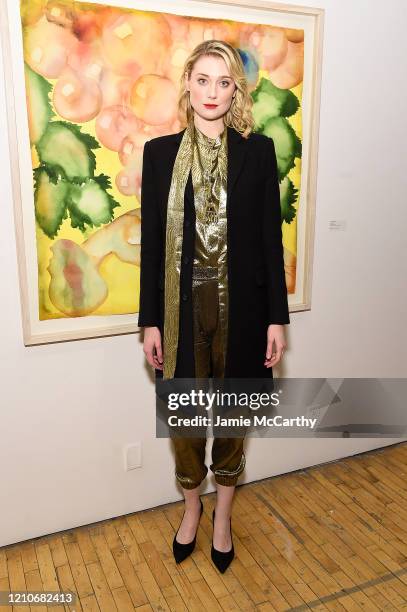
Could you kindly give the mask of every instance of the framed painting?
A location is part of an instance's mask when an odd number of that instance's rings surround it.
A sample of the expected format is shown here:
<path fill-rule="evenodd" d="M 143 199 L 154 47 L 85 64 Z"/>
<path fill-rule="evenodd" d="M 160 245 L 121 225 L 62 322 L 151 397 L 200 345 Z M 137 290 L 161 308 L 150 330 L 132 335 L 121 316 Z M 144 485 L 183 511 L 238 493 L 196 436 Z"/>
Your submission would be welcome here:
<path fill-rule="evenodd" d="M 24 341 L 26 345 L 138 332 L 140 257 L 140 193 L 143 145 L 148 139 L 182 130 L 176 107 L 178 87 L 184 60 L 196 45 L 206 39 L 223 39 L 237 48 L 244 64 L 252 98 L 256 131 L 274 138 L 279 171 L 285 267 L 290 311 L 310 309 L 322 50 L 323 10 L 251 0 L 242 1 L 148 0 L 112 0 L 109 4 L 68 0 L 7 0 L 1 4 L 1 30 L 3 45 L 10 152 Z"/>

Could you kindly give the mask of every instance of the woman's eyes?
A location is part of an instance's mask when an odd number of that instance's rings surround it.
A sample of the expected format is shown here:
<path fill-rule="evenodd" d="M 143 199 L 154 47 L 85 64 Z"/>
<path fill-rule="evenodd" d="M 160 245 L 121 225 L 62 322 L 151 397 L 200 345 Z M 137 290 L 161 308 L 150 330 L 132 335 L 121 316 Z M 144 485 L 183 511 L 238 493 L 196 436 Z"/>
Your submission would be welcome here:
<path fill-rule="evenodd" d="M 223 81 L 221 81 L 221 83 L 225 83 L 227 87 L 230 83 L 230 82 L 225 80 Z M 198 82 L 203 81 L 207 82 L 206 81 L 206 79 L 204 78 L 200 78 L 199 77 Z"/>

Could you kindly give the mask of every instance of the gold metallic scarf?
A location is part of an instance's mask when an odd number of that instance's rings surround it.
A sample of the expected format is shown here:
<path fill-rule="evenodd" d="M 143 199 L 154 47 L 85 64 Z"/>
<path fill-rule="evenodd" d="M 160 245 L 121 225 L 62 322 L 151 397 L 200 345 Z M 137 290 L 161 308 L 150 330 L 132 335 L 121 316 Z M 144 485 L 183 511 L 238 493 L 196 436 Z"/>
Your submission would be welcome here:
<path fill-rule="evenodd" d="M 167 207 L 165 274 L 165 296 L 163 354 L 164 359 L 163 372 L 163 379 L 173 378 L 176 366 L 179 328 L 179 309 L 181 260 L 183 237 L 184 209 L 184 195 L 186 185 L 191 169 L 195 175 L 196 164 L 194 164 L 194 147 L 196 143 L 195 124 L 192 119 L 188 124 L 181 141 L 174 165 Z M 218 153 L 219 161 L 220 185 L 218 219 L 218 263 L 220 310 L 220 320 L 223 338 L 224 358 L 226 355 L 228 310 L 227 271 L 227 226 L 226 205 L 227 163 L 227 127 L 225 126 L 222 136 L 222 143 Z"/>

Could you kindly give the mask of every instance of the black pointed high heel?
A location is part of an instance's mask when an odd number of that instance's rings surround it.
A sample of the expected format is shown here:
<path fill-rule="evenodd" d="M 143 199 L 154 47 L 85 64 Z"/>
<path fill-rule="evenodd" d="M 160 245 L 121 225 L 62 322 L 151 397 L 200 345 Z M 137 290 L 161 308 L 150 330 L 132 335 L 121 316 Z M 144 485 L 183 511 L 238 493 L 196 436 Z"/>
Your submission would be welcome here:
<path fill-rule="evenodd" d="M 232 561 L 234 557 L 234 549 L 232 533 L 231 522 L 231 516 L 230 519 L 230 529 L 232 544 L 231 550 L 226 552 L 219 551 L 213 547 L 213 537 L 212 539 L 211 558 L 218 570 L 223 574 L 229 566 Z M 214 526 L 215 510 L 213 509 L 212 518 L 213 528 Z"/>
<path fill-rule="evenodd" d="M 178 530 L 174 537 L 173 542 L 173 553 L 176 563 L 180 563 L 192 553 L 195 547 L 196 541 L 196 533 L 194 539 L 190 542 L 185 544 L 179 543 L 176 539 L 179 529 Z M 201 507 L 200 512 L 200 517 L 202 516 L 203 510 L 203 504 L 200 498 Z"/>

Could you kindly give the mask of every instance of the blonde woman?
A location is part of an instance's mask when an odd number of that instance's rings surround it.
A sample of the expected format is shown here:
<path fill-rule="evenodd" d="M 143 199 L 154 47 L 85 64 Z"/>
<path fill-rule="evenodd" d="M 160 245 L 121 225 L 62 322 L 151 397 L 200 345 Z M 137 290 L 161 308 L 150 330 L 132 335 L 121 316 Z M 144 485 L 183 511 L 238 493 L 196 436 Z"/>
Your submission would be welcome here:
<path fill-rule="evenodd" d="M 141 266 L 139 326 L 144 328 L 144 351 L 148 362 L 155 370 L 156 378 L 272 378 L 272 367 L 279 362 L 286 344 L 283 325 L 290 323 L 284 270 L 278 173 L 273 139 L 253 132 L 252 102 L 239 53 L 230 45 L 220 40 L 208 40 L 198 45 L 186 60 L 180 86 L 179 115 L 186 127 L 180 133 L 151 139 L 144 147 L 141 204 Z M 243 437 L 223 438 L 214 437 L 210 469 L 216 478 L 217 500 L 212 516 L 213 534 L 211 557 L 219 571 L 224 572 L 234 558 L 231 518 L 232 501 L 237 481 L 245 466 Z M 180 562 L 193 552 L 200 517 L 203 509 L 199 489 L 209 470 L 204 462 L 206 437 L 175 437 L 173 441 L 175 453 L 175 476 L 182 488 L 185 502 L 184 516 L 173 541 L 174 558 Z"/>

